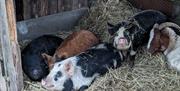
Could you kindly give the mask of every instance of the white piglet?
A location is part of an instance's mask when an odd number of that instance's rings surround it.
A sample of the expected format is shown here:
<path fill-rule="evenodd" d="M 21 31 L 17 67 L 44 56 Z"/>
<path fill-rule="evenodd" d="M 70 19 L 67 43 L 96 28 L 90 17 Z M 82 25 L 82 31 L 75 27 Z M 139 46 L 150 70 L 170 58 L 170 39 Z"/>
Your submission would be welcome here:
<path fill-rule="evenodd" d="M 111 44 L 103 43 L 98 45 L 97 45 L 88 50 L 87 51 L 80 54 L 66 59 L 59 62 L 57 60 L 49 74 L 46 78 L 42 80 L 42 86 L 49 90 L 71 91 L 77 90 L 79 91 L 83 91 L 88 88 L 95 79 L 97 76 L 105 74 L 108 70 L 110 68 L 115 68 L 120 67 L 122 59 L 117 51 L 115 51 L 115 50 Z"/>

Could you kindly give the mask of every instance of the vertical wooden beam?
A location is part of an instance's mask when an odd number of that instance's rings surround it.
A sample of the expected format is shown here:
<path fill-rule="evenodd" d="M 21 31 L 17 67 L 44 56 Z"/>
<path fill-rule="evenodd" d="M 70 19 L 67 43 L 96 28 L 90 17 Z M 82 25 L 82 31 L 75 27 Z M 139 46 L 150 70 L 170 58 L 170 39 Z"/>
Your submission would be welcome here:
<path fill-rule="evenodd" d="M 0 36 L 2 48 L 3 61 L 4 65 L 5 73 L 7 79 L 6 80 L 7 91 L 22 91 L 23 85 L 23 80 L 22 69 L 21 62 L 20 49 L 17 40 L 16 25 L 15 18 L 15 14 L 14 9 L 13 0 L 0 0 L 0 32 Z"/>
<path fill-rule="evenodd" d="M 0 58 L 0 83 L 1 81 L 0 87 L 0 91 L 7 91 L 6 84 L 6 82 L 2 74 L 3 74 L 2 71 L 3 73 L 2 69 L 3 65 L 2 67 L 2 61 L 1 63 L 2 60 Z M 0 51 L 1 51 L 1 50 L 0 49 Z M 1 54 L 0 53 L 0 55 L 1 55 Z"/>
<path fill-rule="evenodd" d="M 64 4 L 63 7 L 64 5 L 64 10 L 67 11 L 68 11 L 72 10 L 72 6 L 73 2 L 72 1 L 74 0 L 64 0 Z"/>
<path fill-rule="evenodd" d="M 15 4 L 16 20 L 19 21 L 20 21 L 24 19 L 23 14 L 24 10 L 23 12 L 23 0 L 14 0 Z"/>
<path fill-rule="evenodd" d="M 48 15 L 57 13 L 58 11 L 58 7 L 57 9 L 58 5 L 58 0 L 48 0 Z"/>
<path fill-rule="evenodd" d="M 72 8 L 74 9 L 78 9 L 79 0 L 72 0 Z"/>
<path fill-rule="evenodd" d="M 57 9 L 58 7 L 58 12 L 60 12 L 64 11 L 64 7 L 65 9 L 64 4 L 64 0 L 58 0 L 58 4 Z"/>
<path fill-rule="evenodd" d="M 77 0 L 79 1 L 78 6 L 78 8 L 83 7 L 87 7 L 88 5 L 88 0 Z"/>

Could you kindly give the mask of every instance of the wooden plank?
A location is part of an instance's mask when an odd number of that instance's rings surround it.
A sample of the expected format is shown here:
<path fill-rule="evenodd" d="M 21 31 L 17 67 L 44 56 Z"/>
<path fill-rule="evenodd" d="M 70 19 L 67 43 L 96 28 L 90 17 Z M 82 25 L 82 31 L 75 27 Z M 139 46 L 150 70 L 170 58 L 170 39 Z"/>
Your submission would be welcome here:
<path fill-rule="evenodd" d="M 64 10 L 67 11 L 73 10 L 72 9 L 72 4 L 73 0 L 64 0 L 64 4 L 63 7 L 64 5 Z"/>
<path fill-rule="evenodd" d="M 35 16 L 36 18 L 39 17 L 48 15 L 48 0 L 34 0 L 34 2 L 35 3 L 31 5 L 36 7 L 32 7 L 32 10 L 36 13 L 33 13 L 37 16 Z M 33 1 L 33 0 L 30 0 L 30 2 Z"/>
<path fill-rule="evenodd" d="M 18 91 L 21 91 L 22 90 L 24 85 L 23 84 L 23 75 L 21 63 L 21 56 L 20 52 L 21 53 L 19 44 L 18 43 L 17 37 L 16 22 L 15 17 L 14 4 L 13 0 L 6 0 L 6 6 L 7 14 L 8 22 L 8 26 L 10 34 L 11 44 L 12 51 L 13 61 L 14 64 L 17 77 L 16 78 L 16 83 Z"/>
<path fill-rule="evenodd" d="M 74 9 L 78 9 L 79 7 L 78 8 L 79 0 L 72 0 L 72 8 Z"/>
<path fill-rule="evenodd" d="M 0 44 L 0 83 L 1 81 L 0 87 L 0 91 L 7 91 L 5 78 L 4 77 L 4 69 L 2 57 L 2 48 Z M 0 42 L 1 44 L 1 39 Z"/>
<path fill-rule="evenodd" d="M 48 15 L 48 0 L 23 0 L 23 12 L 21 12 L 25 14 L 23 14 L 24 16 L 25 21 L 26 19 L 37 18 L 43 16 Z"/>
<path fill-rule="evenodd" d="M 16 10 L 15 8 L 16 12 L 16 20 L 19 21 L 24 19 L 23 16 L 23 1 L 21 0 L 14 0 L 15 2 L 15 6 Z"/>
<path fill-rule="evenodd" d="M 58 0 L 48 0 L 48 15 L 57 13 L 58 11 L 58 7 L 57 9 L 58 5 Z"/>
<path fill-rule="evenodd" d="M 78 7 L 78 8 L 83 7 L 87 7 L 88 5 L 88 0 L 79 0 Z"/>
<path fill-rule="evenodd" d="M 64 0 L 58 0 L 58 4 L 57 9 L 58 7 L 58 12 L 60 12 L 64 11 L 65 7 L 64 6 Z"/>
<path fill-rule="evenodd" d="M 17 37 L 16 28 L 15 15 L 13 3 L 13 0 L 0 0 L 0 31 L 0 36 L 2 48 L 3 60 L 5 72 L 6 80 L 8 84 L 6 84 L 7 88 L 7 91 L 22 91 L 23 85 L 23 79 L 22 70 L 21 61 L 19 45 L 18 46 Z"/>
<path fill-rule="evenodd" d="M 13 0 L 6 0 L 6 6 L 7 16 L 8 20 L 7 18 L 8 22 L 8 26 L 10 34 L 11 39 L 12 41 L 16 41 L 17 37 L 16 32 L 16 22 L 14 17 L 15 17 L 14 13 L 15 15 L 14 9 Z"/>
<path fill-rule="evenodd" d="M 22 7 L 23 11 L 24 12 L 20 12 L 24 14 L 22 14 L 24 18 L 25 19 L 30 19 L 31 17 L 31 8 L 29 4 L 30 4 L 29 1 L 30 0 L 23 0 L 23 9 Z"/>
<path fill-rule="evenodd" d="M 57 14 L 41 17 L 36 19 L 32 19 L 19 22 L 17 22 L 17 26 L 18 38 L 19 41 L 27 39 L 33 39 L 42 35 L 47 34 L 55 34 L 61 31 L 68 31 L 72 29 L 77 23 L 80 19 L 81 17 L 88 13 L 88 9 L 87 8 L 83 8 L 81 9 L 70 11 L 64 12 Z"/>
<path fill-rule="evenodd" d="M 86 5 L 87 0 L 23 0 L 23 12 L 21 13 L 25 13 L 22 15 L 24 15 L 24 19 L 26 20 L 29 19 L 36 18 L 44 16 L 53 14 L 58 13 L 65 11 L 70 11 L 72 10 L 81 8 L 86 6 L 87 4 Z"/>
<path fill-rule="evenodd" d="M 2 71 L 3 73 L 2 69 L 3 65 L 2 64 L 2 60 L 0 58 L 0 83 L 1 81 L 0 87 L 0 91 L 7 91 L 5 78 L 4 78 L 2 74 L 3 74 Z M 1 51 L 1 50 L 0 49 L 0 51 Z"/>

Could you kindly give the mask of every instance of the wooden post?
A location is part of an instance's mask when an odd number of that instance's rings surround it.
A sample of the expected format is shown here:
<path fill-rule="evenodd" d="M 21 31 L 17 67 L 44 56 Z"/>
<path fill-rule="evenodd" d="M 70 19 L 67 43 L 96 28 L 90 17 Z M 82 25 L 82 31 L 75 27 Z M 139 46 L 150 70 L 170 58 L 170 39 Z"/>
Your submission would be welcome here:
<path fill-rule="evenodd" d="M 20 49 L 17 40 L 16 26 L 15 17 L 14 7 L 13 4 L 13 0 L 0 0 L 0 32 L 0 36 L 2 48 L 3 62 L 5 71 L 6 81 L 7 91 L 22 91 L 23 87 L 23 80 L 22 69 L 21 62 Z"/>
<path fill-rule="evenodd" d="M 2 74 L 2 68 L 1 70 L 2 66 L 2 65 L 0 61 L 0 81 L 1 82 L 0 87 L 0 91 L 7 91 L 6 84 L 6 82 Z M 1 58 L 0 60 L 1 61 L 2 61 Z"/>

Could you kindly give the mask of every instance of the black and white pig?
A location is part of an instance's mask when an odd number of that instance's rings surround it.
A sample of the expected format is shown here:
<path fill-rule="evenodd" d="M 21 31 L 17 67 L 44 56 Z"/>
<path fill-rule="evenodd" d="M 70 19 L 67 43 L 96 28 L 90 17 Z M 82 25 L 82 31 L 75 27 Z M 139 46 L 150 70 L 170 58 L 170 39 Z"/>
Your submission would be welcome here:
<path fill-rule="evenodd" d="M 146 10 L 136 14 L 125 21 L 121 21 L 121 22 L 115 25 L 108 23 L 108 31 L 112 37 L 111 39 L 110 39 L 113 44 L 114 47 L 121 52 L 122 52 L 123 55 L 120 56 L 122 56 L 127 60 L 131 68 L 134 64 L 135 56 L 137 49 L 138 48 L 143 45 L 148 43 L 149 35 L 150 31 L 155 23 L 161 23 L 167 21 L 167 16 L 162 13 L 158 11 L 152 10 Z"/>
<path fill-rule="evenodd" d="M 83 91 L 88 88 L 93 81 L 97 76 L 103 75 L 107 72 L 109 68 L 115 68 L 120 67 L 121 63 L 124 60 L 120 58 L 119 53 L 115 50 L 114 49 L 112 45 L 107 43 L 101 43 L 87 50 L 87 51 L 72 57 L 66 59 L 62 61 L 58 62 L 55 63 L 54 66 L 47 77 L 41 81 L 43 87 L 44 87 L 49 90 L 56 91 L 74 91 L 78 90 L 79 91 Z"/>
<path fill-rule="evenodd" d="M 41 79 L 47 76 L 49 72 L 48 66 L 46 62 L 43 58 L 41 54 L 44 53 L 48 53 L 46 54 L 53 55 L 55 53 L 56 47 L 57 49 L 60 44 L 64 40 L 60 38 L 55 36 L 49 35 L 44 35 L 42 36 L 37 38 L 33 40 L 23 49 L 21 55 L 22 53 L 22 67 L 24 72 L 31 80 L 36 81 L 41 81 Z"/>

